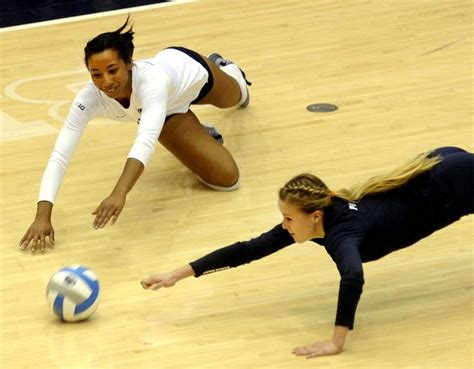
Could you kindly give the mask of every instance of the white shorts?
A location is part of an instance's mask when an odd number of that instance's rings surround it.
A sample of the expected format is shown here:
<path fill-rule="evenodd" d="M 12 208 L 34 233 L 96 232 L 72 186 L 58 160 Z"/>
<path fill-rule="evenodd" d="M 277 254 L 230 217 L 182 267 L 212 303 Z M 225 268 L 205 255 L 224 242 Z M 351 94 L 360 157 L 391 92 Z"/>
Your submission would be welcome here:
<path fill-rule="evenodd" d="M 173 103 L 168 109 L 167 116 L 179 113 L 186 113 L 189 109 L 190 105 L 197 102 L 209 93 L 213 85 L 213 76 L 207 64 L 198 53 L 188 49 L 179 47 L 180 48 L 168 48 L 161 51 L 154 57 L 154 62 L 158 64 L 165 69 L 173 82 L 174 90 L 170 92 Z"/>

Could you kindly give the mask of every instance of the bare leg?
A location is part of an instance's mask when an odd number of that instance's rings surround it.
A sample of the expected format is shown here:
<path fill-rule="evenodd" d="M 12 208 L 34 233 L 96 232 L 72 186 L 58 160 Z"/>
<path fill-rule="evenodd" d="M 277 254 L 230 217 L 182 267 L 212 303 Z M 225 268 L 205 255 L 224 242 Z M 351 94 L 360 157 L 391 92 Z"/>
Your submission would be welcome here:
<path fill-rule="evenodd" d="M 205 181 L 213 185 L 224 187 L 231 187 L 239 180 L 239 170 L 233 158 L 227 149 L 208 134 L 207 130 L 203 127 L 194 113 L 190 109 L 187 113 L 173 115 L 165 124 L 159 138 L 159 142 L 181 161 L 183 164 Z"/>
<path fill-rule="evenodd" d="M 236 80 L 218 68 L 211 60 L 204 56 L 202 56 L 210 68 L 214 78 L 214 85 L 212 89 L 198 104 L 210 104 L 220 108 L 229 108 L 237 105 L 241 98 L 241 90 Z"/>

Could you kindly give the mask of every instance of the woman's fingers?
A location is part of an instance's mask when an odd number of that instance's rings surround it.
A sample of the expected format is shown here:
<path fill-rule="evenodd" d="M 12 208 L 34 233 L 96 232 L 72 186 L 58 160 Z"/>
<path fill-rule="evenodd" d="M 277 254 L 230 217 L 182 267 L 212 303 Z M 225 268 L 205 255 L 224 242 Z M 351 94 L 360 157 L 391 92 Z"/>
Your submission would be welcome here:
<path fill-rule="evenodd" d="M 150 282 L 151 282 L 149 277 L 145 278 L 140 281 L 140 283 L 144 289 L 148 289 L 149 288 L 151 284 Z"/>
<path fill-rule="evenodd" d="M 20 242 L 20 248 L 23 250 L 25 250 L 30 244 L 34 238 L 35 236 L 35 231 L 34 231 L 31 226 L 27 231 L 23 237 Z"/>
<path fill-rule="evenodd" d="M 298 347 L 293 349 L 292 353 L 298 356 L 304 356 L 307 358 L 312 358 L 320 356 L 332 355 L 340 353 L 342 349 L 337 346 L 331 341 L 324 341 L 322 342 L 317 342 L 313 344 L 305 346 Z"/>
<path fill-rule="evenodd" d="M 31 250 L 31 251 L 33 254 L 36 250 L 38 243 L 38 237 L 39 236 L 35 235 L 32 241 Z"/>
<path fill-rule="evenodd" d="M 55 242 L 55 235 L 54 230 L 52 227 L 48 237 L 49 238 L 49 242 L 51 247 L 54 246 Z"/>
<path fill-rule="evenodd" d="M 111 225 L 115 223 L 119 216 L 121 212 L 121 208 L 120 208 L 116 206 L 110 206 L 106 208 L 101 207 L 99 206 L 92 214 L 92 215 L 96 215 L 96 217 L 93 223 L 93 227 L 96 229 L 102 228 L 112 219 Z"/>
<path fill-rule="evenodd" d="M 149 289 L 154 290 L 158 290 L 159 288 L 163 287 L 162 283 L 160 282 L 161 283 L 156 283 L 152 285 Z"/>
<path fill-rule="evenodd" d="M 114 225 L 116 221 L 117 220 L 120 213 L 120 211 L 117 212 L 117 210 L 112 216 L 111 225 Z"/>
<path fill-rule="evenodd" d="M 23 237 L 20 242 L 20 245 L 19 245 L 22 250 L 25 250 L 28 246 L 31 240 L 31 238 L 29 232 L 27 232 Z"/>
<path fill-rule="evenodd" d="M 165 287 L 168 285 L 166 283 L 167 281 L 165 276 L 157 275 L 152 275 L 152 276 L 145 278 L 140 282 L 142 286 L 144 289 L 157 290 L 160 288 Z"/>
<path fill-rule="evenodd" d="M 104 209 L 100 208 L 97 212 L 97 214 L 93 225 L 95 229 L 103 228 L 107 223 L 113 213 L 114 210 L 112 208 Z"/>
<path fill-rule="evenodd" d="M 54 245 L 55 241 L 54 236 L 54 230 L 50 222 L 35 221 L 30 227 L 20 241 L 19 246 L 21 250 L 26 250 L 29 246 L 32 253 L 39 249 L 43 252 L 46 250 L 46 246 L 50 246 Z"/>
<path fill-rule="evenodd" d="M 45 238 L 46 238 L 44 234 L 43 233 L 40 237 L 39 242 L 40 249 L 44 254 L 45 250 L 45 242 L 46 244 Z"/>

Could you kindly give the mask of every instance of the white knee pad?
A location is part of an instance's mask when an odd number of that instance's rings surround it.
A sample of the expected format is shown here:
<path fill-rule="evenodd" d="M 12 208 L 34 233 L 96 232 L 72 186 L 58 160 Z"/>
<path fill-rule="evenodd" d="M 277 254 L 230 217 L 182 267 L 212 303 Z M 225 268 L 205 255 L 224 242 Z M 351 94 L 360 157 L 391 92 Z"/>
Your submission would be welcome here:
<path fill-rule="evenodd" d="M 240 177 L 235 184 L 229 187 L 226 187 L 214 185 L 207 182 L 200 177 L 201 176 L 196 175 L 199 180 L 204 184 L 210 188 L 216 191 L 223 192 L 228 192 L 237 190 L 240 186 Z"/>
<path fill-rule="evenodd" d="M 241 98 L 238 104 L 239 106 L 245 102 L 247 98 L 248 92 L 247 88 L 247 84 L 239 68 L 236 64 L 228 64 L 228 65 L 220 67 L 221 70 L 236 80 L 240 88 L 241 92 Z"/>

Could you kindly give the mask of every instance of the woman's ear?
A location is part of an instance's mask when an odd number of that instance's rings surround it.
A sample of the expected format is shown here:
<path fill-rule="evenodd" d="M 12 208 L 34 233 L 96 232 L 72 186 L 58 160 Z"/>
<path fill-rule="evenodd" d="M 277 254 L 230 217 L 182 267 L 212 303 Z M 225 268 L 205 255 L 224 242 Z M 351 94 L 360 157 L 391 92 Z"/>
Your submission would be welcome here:
<path fill-rule="evenodd" d="M 313 218 L 315 223 L 319 223 L 322 222 L 323 216 L 323 212 L 320 210 L 315 210 L 313 214 Z"/>

